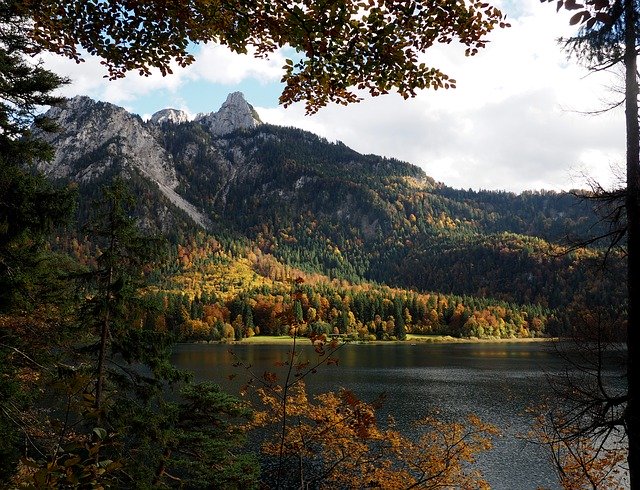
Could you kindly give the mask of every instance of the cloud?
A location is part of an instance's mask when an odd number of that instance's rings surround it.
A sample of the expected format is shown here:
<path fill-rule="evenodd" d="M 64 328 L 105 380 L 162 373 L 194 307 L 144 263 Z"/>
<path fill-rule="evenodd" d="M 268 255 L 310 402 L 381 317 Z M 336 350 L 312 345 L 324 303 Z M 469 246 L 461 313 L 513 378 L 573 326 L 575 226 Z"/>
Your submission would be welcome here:
<path fill-rule="evenodd" d="M 423 61 L 441 69 L 457 80 L 457 90 L 426 91 L 407 101 L 393 94 L 377 98 L 366 97 L 360 104 L 326 107 L 314 116 L 305 116 L 303 106 L 298 104 L 286 109 L 277 106 L 276 93 L 287 51 L 279 51 L 266 60 L 231 53 L 226 47 L 211 44 L 198 47 L 195 64 L 185 69 L 176 69 L 173 76 L 163 77 L 158 73 L 146 78 L 134 74 L 113 83 L 104 79 L 105 70 L 94 57 L 80 65 L 48 55 L 47 67 L 73 78 L 73 84 L 64 90 L 66 95 L 84 94 L 121 105 L 137 113 L 147 114 L 164 107 L 180 108 L 191 114 L 216 109 L 210 106 L 250 79 L 262 94 L 274 94 L 271 103 L 266 95 L 257 109 L 264 121 L 282 125 L 297 126 L 333 140 L 340 140 L 362 153 L 373 153 L 405 160 L 422 167 L 427 174 L 453 187 L 520 190 L 541 188 L 568 189 L 583 185 L 580 174 L 584 171 L 606 184 L 612 175 L 611 167 L 622 161 L 624 154 L 624 121 L 621 111 L 596 117 L 584 116 L 578 112 L 599 109 L 620 95 L 607 92 L 606 86 L 615 84 L 616 76 L 605 72 L 591 75 L 559 49 L 557 38 L 573 34 L 568 23 L 569 15 L 537 0 L 497 0 L 497 4 L 510 14 L 511 28 L 497 30 L 490 34 L 491 43 L 475 57 L 465 57 L 463 47 L 452 44 L 431 49 Z M 199 98 L 193 95 L 196 90 L 204 92 Z"/>
<path fill-rule="evenodd" d="M 251 49 L 248 54 L 240 55 L 233 53 L 225 46 L 209 44 L 201 46 L 195 53 L 196 61 L 186 68 L 181 68 L 175 63 L 172 67 L 173 74 L 163 77 L 159 70 L 151 70 L 150 76 L 141 76 L 136 72 L 132 72 L 122 79 L 108 81 L 107 71 L 96 56 L 84 55 L 84 62 L 76 63 L 66 58 L 48 53 L 41 56 L 47 68 L 70 79 L 72 83 L 61 90 L 63 96 L 86 95 L 101 100 L 124 106 L 135 111 L 135 102 L 142 97 L 156 96 L 173 102 L 173 106 L 177 106 L 190 112 L 181 94 L 189 89 L 189 85 L 195 82 L 204 82 L 228 86 L 227 90 L 246 80 L 252 79 L 264 84 L 278 82 L 282 74 L 286 51 L 282 50 L 275 52 L 267 59 L 255 58 Z"/>
<path fill-rule="evenodd" d="M 195 55 L 197 61 L 187 69 L 189 79 L 205 80 L 212 83 L 228 85 L 238 84 L 247 79 L 255 79 L 265 83 L 275 82 L 279 81 L 282 75 L 282 68 L 285 63 L 285 57 L 282 51 L 275 52 L 268 58 L 258 58 L 254 57 L 255 50 L 250 49 L 248 53 L 240 55 L 232 52 L 227 46 L 208 44 L 201 47 Z"/>
<path fill-rule="evenodd" d="M 339 140 L 359 151 L 403 159 L 422 167 L 427 174 L 453 187 L 521 190 L 530 189 L 569 189 L 585 185 L 578 169 L 583 169 L 594 178 L 607 184 L 612 180 L 611 166 L 622 160 L 624 153 L 624 125 L 620 110 L 600 116 L 586 116 L 578 112 L 599 109 L 617 95 L 608 95 L 606 86 L 615 82 L 615 76 L 605 73 L 587 76 L 588 72 L 559 49 L 557 37 L 570 35 L 567 15 L 557 14 L 554 7 L 525 0 L 518 2 L 518 17 L 510 20 L 512 28 L 491 33 L 491 43 L 474 58 L 465 57 L 460 46 L 437 47 L 423 60 L 457 79 L 458 89 L 446 91 L 426 91 L 407 101 L 392 94 L 348 107 L 327 107 L 312 117 L 304 116 L 302 107 L 258 109 L 263 119 L 269 122 L 302 127 L 333 140 Z"/>
<path fill-rule="evenodd" d="M 150 76 L 140 76 L 137 72 L 128 74 L 125 78 L 109 81 L 107 69 L 101 64 L 99 58 L 87 55 L 83 56 L 84 62 L 78 63 L 61 56 L 46 53 L 40 56 L 47 68 L 70 79 L 71 83 L 60 90 L 61 94 L 65 96 L 86 95 L 99 100 L 126 106 L 132 104 L 139 98 L 158 92 L 178 93 L 184 84 L 186 73 L 176 66 L 173 75 L 167 76 L 162 76 L 159 70 L 153 70 Z"/>

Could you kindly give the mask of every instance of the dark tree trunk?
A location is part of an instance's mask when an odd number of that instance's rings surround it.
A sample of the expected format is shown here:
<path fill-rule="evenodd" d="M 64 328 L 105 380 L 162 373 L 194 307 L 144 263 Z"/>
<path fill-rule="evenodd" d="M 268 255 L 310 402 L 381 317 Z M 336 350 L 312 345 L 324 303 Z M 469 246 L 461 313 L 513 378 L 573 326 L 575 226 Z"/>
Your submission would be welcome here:
<path fill-rule="evenodd" d="M 640 328 L 640 310 L 637 300 L 640 289 L 640 215 L 639 211 L 640 197 L 639 165 L 640 161 L 640 135 L 638 117 L 638 93 L 637 70 L 636 37 L 635 28 L 637 15 L 634 0 L 625 0 L 625 62 L 626 78 L 625 82 L 626 96 L 625 106 L 627 141 L 626 155 L 627 179 L 626 208 L 628 224 L 628 257 L 627 282 L 628 292 L 627 355 L 628 401 L 624 417 L 625 419 L 629 448 L 628 459 L 631 489 L 640 489 L 640 432 L 640 427 L 638 409 L 640 411 L 637 367 L 635 361 L 638 354 L 638 328 Z"/>
<path fill-rule="evenodd" d="M 104 303 L 105 311 L 103 312 L 104 316 L 101 320 L 100 325 L 100 345 L 98 358 L 95 403 L 95 407 L 98 412 L 99 421 L 103 420 L 100 411 L 102 407 L 107 353 L 107 344 L 110 337 L 110 329 L 112 301 L 112 288 L 114 280 L 114 268 L 113 255 L 117 242 L 115 227 L 117 222 L 116 210 L 118 204 L 112 201 L 109 213 L 109 224 L 110 230 L 108 254 L 106 288 L 104 292 Z"/>
<path fill-rule="evenodd" d="M 105 371 L 107 348 L 107 344 L 109 336 L 110 312 L 110 290 L 113 273 L 113 269 L 109 268 L 108 285 L 105 302 L 107 304 L 101 324 L 100 337 L 100 344 L 98 358 L 95 403 L 95 407 L 98 412 L 101 410 L 102 406 L 105 377 Z M 98 413 L 99 421 L 102 418 L 100 413 Z"/>

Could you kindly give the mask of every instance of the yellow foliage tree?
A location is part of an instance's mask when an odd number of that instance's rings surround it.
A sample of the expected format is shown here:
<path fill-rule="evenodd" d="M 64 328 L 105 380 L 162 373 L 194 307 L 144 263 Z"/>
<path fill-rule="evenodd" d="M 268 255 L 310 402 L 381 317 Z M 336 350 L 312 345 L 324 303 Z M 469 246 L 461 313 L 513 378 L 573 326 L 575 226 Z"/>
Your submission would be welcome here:
<path fill-rule="evenodd" d="M 322 394 L 310 399 L 306 391 L 304 382 L 300 380 L 291 386 L 286 404 L 282 403 L 283 386 L 262 387 L 257 390 L 265 409 L 259 412 L 256 420 L 259 425 L 278 424 L 285 415 L 288 421 L 285 431 L 264 442 L 262 450 L 267 457 L 282 459 L 284 469 L 281 475 L 266 474 L 265 486 L 282 486 L 338 488 L 375 488 L 395 490 L 413 488 L 433 489 L 438 488 L 465 488 L 484 489 L 489 487 L 479 471 L 471 468 L 477 454 L 492 447 L 492 437 L 499 433 L 496 428 L 481 421 L 475 416 L 469 416 L 465 423 L 444 422 L 433 417 L 427 417 L 417 422 L 417 431 L 422 434 L 414 439 L 403 435 L 391 421 L 386 429 L 379 426 L 376 416 L 377 403 L 366 403 L 347 390 Z"/>

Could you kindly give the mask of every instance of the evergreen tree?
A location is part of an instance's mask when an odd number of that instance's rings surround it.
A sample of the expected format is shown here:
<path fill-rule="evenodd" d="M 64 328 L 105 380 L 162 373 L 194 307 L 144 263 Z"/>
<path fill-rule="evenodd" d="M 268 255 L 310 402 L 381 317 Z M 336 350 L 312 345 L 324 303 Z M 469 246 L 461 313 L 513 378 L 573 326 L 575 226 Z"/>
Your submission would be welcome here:
<path fill-rule="evenodd" d="M 396 297 L 394 300 L 394 317 L 395 321 L 394 334 L 398 340 L 405 340 L 406 336 L 405 321 L 403 309 L 403 302 L 400 298 Z"/>
<path fill-rule="evenodd" d="M 566 47 L 593 71 L 601 71 L 620 64 L 624 67 L 624 96 L 626 139 L 626 187 L 609 192 L 599 187 L 597 196 L 610 211 L 606 219 L 610 226 L 609 231 L 588 243 L 605 238 L 609 241 L 609 250 L 626 244 L 626 305 L 627 389 L 624 396 L 615 396 L 600 384 L 595 390 L 586 390 L 580 385 L 583 395 L 576 401 L 571 391 L 567 395 L 567 401 L 572 407 L 568 419 L 572 419 L 576 413 L 575 426 L 569 431 L 571 438 L 579 434 L 589 437 L 608 438 L 614 429 L 620 427 L 624 430 L 628 444 L 628 464 L 631 489 L 640 489 L 640 378 L 637 365 L 640 352 L 640 141 L 638 59 L 640 9 L 637 0 L 602 0 L 580 3 L 558 1 L 556 7 L 574 11 L 570 23 L 581 27 L 579 33 L 566 41 Z M 594 375 L 599 378 L 602 374 L 599 367 Z"/>
<path fill-rule="evenodd" d="M 300 301 L 295 299 L 294 304 L 294 318 L 297 324 L 301 324 L 304 320 L 304 318 L 302 306 Z"/>
<path fill-rule="evenodd" d="M 32 129 L 53 130 L 53 125 L 45 119 L 37 116 L 38 107 L 60 103 L 62 99 L 51 95 L 53 91 L 64 84 L 65 80 L 29 61 L 25 53 L 36 50 L 24 36 L 26 21 L 18 13 L 18 2 L 10 1 L 0 3 L 0 310 L 11 308 L 12 303 L 21 297 L 28 302 L 34 302 L 29 290 L 33 277 L 33 271 L 42 259 L 39 255 L 45 238 L 52 228 L 66 222 L 73 205 L 72 192 L 55 189 L 46 179 L 28 167 L 35 162 L 50 159 L 53 154 L 49 146 L 33 136 Z"/>
<path fill-rule="evenodd" d="M 143 361 L 151 367 L 155 376 L 173 378 L 168 360 L 168 352 L 157 358 L 149 357 L 149 353 L 158 351 L 149 345 L 145 348 L 137 342 L 162 345 L 165 341 L 155 338 L 166 334 L 139 330 L 132 323 L 142 306 L 139 289 L 144 283 L 144 268 L 152 266 L 161 256 L 162 240 L 155 238 L 145 237 L 140 234 L 130 213 L 134 204 L 133 199 L 122 180 L 116 179 L 110 186 L 103 189 L 103 199 L 97 202 L 95 216 L 85 229 L 93 243 L 100 251 L 96 259 L 96 266 L 85 275 L 90 284 L 90 297 L 84 319 L 89 321 L 89 327 L 98 335 L 95 390 L 95 408 L 100 413 L 105 398 L 106 366 L 109 358 L 119 354 L 130 363 Z"/>
<path fill-rule="evenodd" d="M 39 376 L 43 367 L 43 358 L 49 355 L 56 335 L 52 327 L 60 322 L 66 290 L 61 275 L 70 264 L 64 258 L 56 257 L 45 249 L 46 239 L 53 228 L 66 222 L 73 207 L 72 191 L 56 189 L 29 166 L 35 161 L 44 161 L 52 156 L 52 149 L 32 136 L 32 127 L 42 130 L 53 130 L 49 122 L 37 116 L 39 106 L 55 104 L 62 100 L 51 93 L 66 81 L 31 62 L 26 53 L 36 53 L 37 49 L 23 36 L 28 24 L 19 12 L 20 2 L 10 1 L 0 2 L 0 482 L 5 481 L 15 470 L 30 424 L 24 412 L 29 408 L 34 386 L 21 382 L 16 374 Z M 60 302 L 53 308 L 44 306 L 55 300 Z"/>
<path fill-rule="evenodd" d="M 253 329 L 255 326 L 253 319 L 253 315 L 251 307 L 248 305 L 246 305 L 244 315 L 244 322 L 248 330 L 249 329 Z"/>
<path fill-rule="evenodd" d="M 67 358 L 69 375 L 62 379 L 61 386 L 69 394 L 71 417 L 75 419 L 73 433 L 61 431 L 58 436 L 65 449 L 63 453 L 57 452 L 46 461 L 35 460 L 44 481 L 53 486 L 73 484 L 80 474 L 93 474 L 91 485 L 146 488 L 179 484 L 192 488 L 210 487 L 220 482 L 232 487 L 253 487 L 257 474 L 257 464 L 250 456 L 235 455 L 235 450 L 245 439 L 239 422 L 251 415 L 243 402 L 220 391 L 216 386 L 191 384 L 189 375 L 176 369 L 170 362 L 171 334 L 145 328 L 145 316 L 157 314 L 150 310 L 155 300 L 142 294 L 146 274 L 162 256 L 164 241 L 140 234 L 130 213 L 134 202 L 123 181 L 117 178 L 110 186 L 103 189 L 103 198 L 96 203 L 94 215 L 85 230 L 98 251 L 94 266 L 84 274 L 87 301 L 80 318 L 85 334 L 83 344 L 73 343 Z M 179 309 L 187 311 L 189 304 L 178 298 Z M 92 458 L 84 459 L 84 448 L 88 444 Z M 83 447 L 76 442 L 84 435 L 85 442 Z M 173 391 L 182 385 L 180 393 Z"/>

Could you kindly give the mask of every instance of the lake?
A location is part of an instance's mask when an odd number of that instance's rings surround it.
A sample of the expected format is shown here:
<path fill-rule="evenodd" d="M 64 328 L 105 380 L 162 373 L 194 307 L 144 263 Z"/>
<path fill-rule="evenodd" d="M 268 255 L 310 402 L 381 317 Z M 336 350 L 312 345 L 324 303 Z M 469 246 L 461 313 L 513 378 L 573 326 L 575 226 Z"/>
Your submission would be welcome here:
<path fill-rule="evenodd" d="M 400 430 L 409 430 L 410 423 L 438 408 L 446 418 L 463 419 L 470 411 L 502 429 L 503 436 L 495 440 L 493 450 L 479 456 L 478 465 L 493 488 L 499 490 L 558 489 L 559 483 L 543 449 L 518 437 L 528 432 L 533 416 L 524 412 L 527 408 L 541 402 L 550 392 L 547 377 L 564 369 L 565 364 L 550 343 L 426 343 L 350 344 L 343 347 L 335 354 L 339 361 L 338 366 L 324 366 L 306 378 L 309 393 L 317 393 L 347 388 L 366 401 L 372 401 L 382 394 L 386 395 L 385 405 L 378 412 L 382 422 L 388 413 L 394 416 Z M 178 367 L 192 371 L 198 380 L 212 380 L 235 394 L 248 377 L 242 368 L 233 367 L 235 359 L 229 352 L 230 345 L 216 344 L 184 344 L 175 349 L 174 360 Z M 290 347 L 282 345 L 239 344 L 231 346 L 237 356 L 251 365 L 254 372 L 260 374 L 266 370 L 274 371 L 274 361 L 286 359 Z M 307 358 L 316 357 L 312 349 L 302 342 Z M 232 374 L 238 375 L 232 381 L 226 377 Z"/>

